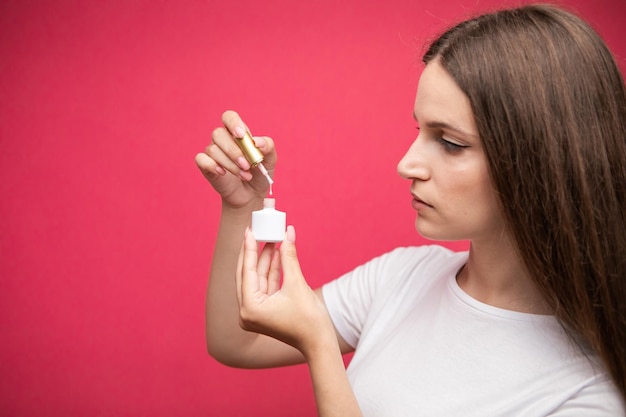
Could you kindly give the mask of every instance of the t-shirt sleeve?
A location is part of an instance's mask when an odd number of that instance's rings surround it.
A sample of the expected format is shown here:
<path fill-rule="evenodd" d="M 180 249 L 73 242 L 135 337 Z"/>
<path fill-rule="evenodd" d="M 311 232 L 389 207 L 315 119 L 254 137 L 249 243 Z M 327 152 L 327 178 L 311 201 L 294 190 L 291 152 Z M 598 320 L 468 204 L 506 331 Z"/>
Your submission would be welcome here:
<path fill-rule="evenodd" d="M 324 285 L 322 289 L 323 297 L 331 318 L 337 331 L 349 345 L 355 348 L 360 338 L 361 334 L 372 308 L 374 301 L 385 297 L 394 287 L 393 282 L 401 276 L 398 271 L 406 264 L 407 259 L 412 259 L 411 254 L 418 248 L 408 248 L 402 247 L 375 258 L 339 278 Z"/>

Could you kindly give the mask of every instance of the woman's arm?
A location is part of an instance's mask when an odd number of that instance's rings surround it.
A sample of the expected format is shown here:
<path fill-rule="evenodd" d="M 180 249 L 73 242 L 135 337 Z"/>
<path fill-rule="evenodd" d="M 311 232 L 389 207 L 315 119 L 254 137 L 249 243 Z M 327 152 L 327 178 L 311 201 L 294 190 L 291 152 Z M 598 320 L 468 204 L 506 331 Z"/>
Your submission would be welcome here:
<path fill-rule="evenodd" d="M 206 298 L 206 336 L 208 352 L 216 359 L 230 366 L 249 368 L 262 368 L 301 363 L 306 360 L 299 351 L 291 346 L 268 336 L 243 330 L 239 324 L 239 306 L 237 302 L 235 284 L 238 256 L 242 247 L 244 231 L 249 224 L 252 211 L 261 208 L 263 197 L 267 194 L 268 186 L 267 180 L 255 170 L 250 170 L 250 166 L 233 139 L 235 135 L 241 136 L 248 128 L 235 111 L 226 111 L 222 117 L 223 126 L 212 131 L 212 141 L 204 153 L 199 153 L 195 159 L 200 170 L 221 197 L 222 209 L 217 237 L 214 250 Z M 270 137 L 255 138 L 259 148 L 264 155 L 264 165 L 272 174 L 276 161 L 276 154 L 273 141 Z M 346 352 L 350 350 L 350 346 L 341 340 L 342 345 Z"/>
<path fill-rule="evenodd" d="M 269 185 L 266 179 L 252 168 L 235 142 L 234 136 L 241 137 L 248 128 L 235 111 L 226 111 L 222 117 L 223 127 L 216 128 L 212 133 L 211 142 L 204 152 L 195 156 L 196 163 L 203 174 L 221 197 L 222 209 L 217 237 L 215 244 L 206 298 L 206 337 L 208 351 L 214 358 L 227 365 L 239 367 L 269 367 L 305 361 L 302 355 L 292 347 L 263 335 L 247 332 L 238 325 L 238 305 L 235 293 L 235 277 L 238 257 L 242 244 L 244 231 L 249 224 L 252 211 L 260 208 Z M 265 137 L 257 139 L 257 145 L 265 156 L 264 165 L 272 173 L 277 159 L 272 139 Z"/>
<path fill-rule="evenodd" d="M 362 416 L 361 412 L 346 374 L 344 365 L 338 345 L 331 340 L 324 346 L 321 346 L 307 355 L 307 361 L 309 368 L 313 386 L 318 412 L 320 417 L 353 417 Z"/>

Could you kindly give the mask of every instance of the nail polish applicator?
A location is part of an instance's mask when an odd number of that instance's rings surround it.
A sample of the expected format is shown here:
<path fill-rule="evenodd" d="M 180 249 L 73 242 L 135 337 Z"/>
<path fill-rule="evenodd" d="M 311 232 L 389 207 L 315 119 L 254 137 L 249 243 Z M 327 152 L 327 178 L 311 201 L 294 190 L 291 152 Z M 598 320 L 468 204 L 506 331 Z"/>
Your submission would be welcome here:
<path fill-rule="evenodd" d="M 275 198 L 265 198 L 263 202 L 263 209 L 252 212 L 251 223 L 251 228 L 256 240 L 260 242 L 280 242 L 284 240 L 286 227 L 286 213 L 275 210 Z M 242 151 L 246 159 L 251 165 L 251 167 L 257 167 L 267 180 L 270 186 L 270 195 L 272 195 L 272 187 L 273 181 L 268 172 L 262 163 L 264 156 L 256 146 L 250 133 L 247 130 L 242 138 L 235 138 L 237 144 Z"/>
<path fill-rule="evenodd" d="M 236 142 L 239 147 L 242 151 L 246 159 L 250 164 L 252 168 L 258 167 L 259 171 L 264 175 L 270 185 L 274 182 L 270 176 L 267 170 L 262 163 L 264 156 L 256 146 L 250 132 L 246 131 L 246 132 L 242 138 L 235 137 Z"/>

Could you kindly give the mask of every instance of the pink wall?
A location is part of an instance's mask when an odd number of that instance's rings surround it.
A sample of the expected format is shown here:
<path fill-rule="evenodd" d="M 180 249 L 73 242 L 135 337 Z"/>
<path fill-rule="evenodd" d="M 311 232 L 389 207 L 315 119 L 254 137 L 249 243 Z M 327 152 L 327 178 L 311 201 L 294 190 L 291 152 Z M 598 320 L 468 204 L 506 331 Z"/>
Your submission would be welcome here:
<path fill-rule="evenodd" d="M 416 134 L 411 116 L 420 49 L 425 37 L 473 10 L 482 10 L 503 4 L 496 0 L 286 1 L 135 1 L 0 2 L 0 336 L 0 416 L 314 416 L 315 408 L 306 367 L 249 372 L 226 368 L 207 356 L 204 343 L 204 295 L 220 203 L 194 165 L 194 154 L 204 148 L 224 109 L 237 108 L 255 133 L 274 136 L 280 156 L 275 189 L 278 205 L 297 228 L 302 266 L 312 286 L 320 285 L 371 257 L 397 246 L 423 243 L 414 230 L 407 183 L 396 176 L 395 164 Z M 602 33 L 626 69 L 626 3 L 622 0 L 570 0 L 562 2 L 585 15 Z"/>

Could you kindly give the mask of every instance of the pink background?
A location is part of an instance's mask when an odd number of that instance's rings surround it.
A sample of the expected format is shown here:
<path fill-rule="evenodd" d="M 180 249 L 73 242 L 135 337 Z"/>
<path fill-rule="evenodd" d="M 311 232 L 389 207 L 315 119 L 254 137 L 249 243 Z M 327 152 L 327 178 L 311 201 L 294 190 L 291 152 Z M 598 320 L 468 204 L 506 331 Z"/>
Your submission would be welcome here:
<path fill-rule="evenodd" d="M 427 37 L 469 13 L 506 4 L 495 0 L 286 1 L 4 1 L 0 6 L 0 416 L 314 416 L 315 408 L 306 366 L 250 372 L 223 367 L 207 355 L 204 340 L 204 295 L 219 212 L 219 200 L 193 164 L 194 155 L 207 145 L 224 109 L 238 109 L 255 134 L 274 137 L 280 157 L 274 190 L 278 206 L 298 229 L 298 247 L 303 270 L 314 287 L 393 247 L 423 243 L 414 230 L 408 183 L 396 176 L 395 165 L 416 134 L 411 115 L 422 45 Z M 595 24 L 626 69 L 626 0 L 563 0 Z"/>

